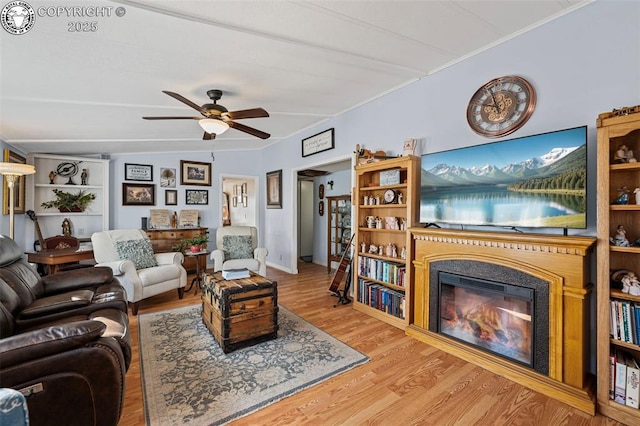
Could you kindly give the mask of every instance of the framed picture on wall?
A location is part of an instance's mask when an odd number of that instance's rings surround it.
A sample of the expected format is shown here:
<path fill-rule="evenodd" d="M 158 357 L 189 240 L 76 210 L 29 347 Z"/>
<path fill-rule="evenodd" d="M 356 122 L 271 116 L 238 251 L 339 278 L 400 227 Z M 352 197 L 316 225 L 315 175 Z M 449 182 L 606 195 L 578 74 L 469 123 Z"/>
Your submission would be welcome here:
<path fill-rule="evenodd" d="M 282 170 L 276 170 L 278 171 L 273 171 L 266 174 L 267 192 L 267 208 L 274 209 L 282 209 Z"/>
<path fill-rule="evenodd" d="M 178 199 L 177 201 L 178 195 L 178 191 L 176 190 L 165 190 L 165 205 L 177 205 L 178 203 Z"/>
<path fill-rule="evenodd" d="M 176 170 L 172 168 L 160 168 L 160 187 L 166 187 L 175 188 L 176 184 Z"/>
<path fill-rule="evenodd" d="M 155 184 L 140 184 L 122 183 L 122 187 L 123 205 L 155 205 Z"/>
<path fill-rule="evenodd" d="M 186 205 L 208 205 L 208 190 L 192 190 L 186 189 Z"/>
<path fill-rule="evenodd" d="M 153 166 L 151 165 L 135 164 L 125 163 L 125 176 L 124 180 L 137 181 L 153 181 Z"/>
<path fill-rule="evenodd" d="M 181 170 L 181 185 L 190 185 L 211 186 L 211 163 L 180 160 Z"/>

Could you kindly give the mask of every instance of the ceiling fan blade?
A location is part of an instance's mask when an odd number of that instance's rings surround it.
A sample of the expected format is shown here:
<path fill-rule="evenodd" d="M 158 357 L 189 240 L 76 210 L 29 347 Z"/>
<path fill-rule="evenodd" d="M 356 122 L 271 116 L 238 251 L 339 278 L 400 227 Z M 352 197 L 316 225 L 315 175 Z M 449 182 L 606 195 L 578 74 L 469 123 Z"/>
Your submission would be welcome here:
<path fill-rule="evenodd" d="M 242 110 L 234 111 L 230 111 L 221 115 L 226 116 L 233 120 L 239 119 L 254 118 L 270 117 L 269 116 L 268 112 L 262 108 L 255 108 L 251 109 Z"/>
<path fill-rule="evenodd" d="M 215 139 L 216 135 L 215 133 L 210 133 L 204 132 L 203 139 L 204 140 L 211 140 Z"/>
<path fill-rule="evenodd" d="M 271 135 L 267 133 L 251 127 L 238 123 L 231 121 L 232 122 L 228 122 L 229 126 L 236 129 L 241 131 L 252 135 L 262 139 L 268 139 Z"/>
<path fill-rule="evenodd" d="M 164 93 L 185 104 L 193 108 L 198 111 L 205 116 L 208 117 L 209 115 L 208 111 L 207 111 L 200 106 L 194 103 L 181 95 L 174 92 L 166 91 L 163 90 L 163 94 Z"/>
<path fill-rule="evenodd" d="M 142 117 L 143 119 L 150 120 L 161 120 L 180 119 L 184 119 L 199 120 L 202 118 L 200 117 L 189 117 L 175 116 L 171 116 L 155 117 L 151 116 L 153 117 Z"/>

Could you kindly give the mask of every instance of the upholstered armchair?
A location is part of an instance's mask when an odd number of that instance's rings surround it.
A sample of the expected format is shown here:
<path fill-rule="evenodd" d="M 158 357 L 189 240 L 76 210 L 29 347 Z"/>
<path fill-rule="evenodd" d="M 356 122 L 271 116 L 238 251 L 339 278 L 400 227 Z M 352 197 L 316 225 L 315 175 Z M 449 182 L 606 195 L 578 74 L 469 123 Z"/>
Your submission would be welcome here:
<path fill-rule="evenodd" d="M 148 236 L 144 231 L 137 229 L 127 229 L 96 232 L 91 237 L 95 259 L 98 266 L 107 266 L 111 268 L 114 276 L 126 290 L 127 298 L 131 305 L 133 315 L 137 315 L 139 303 L 143 299 L 163 293 L 170 290 L 177 289 L 179 298 L 182 299 L 188 275 L 182 265 L 184 258 L 181 252 L 159 253 L 154 253 Z"/>
<path fill-rule="evenodd" d="M 245 268 L 255 272 L 262 276 L 266 276 L 266 257 L 268 253 L 268 249 L 257 247 L 257 228 L 250 226 L 229 226 L 218 228 L 216 235 L 216 250 L 212 250 L 211 257 L 214 263 L 214 271 Z"/>

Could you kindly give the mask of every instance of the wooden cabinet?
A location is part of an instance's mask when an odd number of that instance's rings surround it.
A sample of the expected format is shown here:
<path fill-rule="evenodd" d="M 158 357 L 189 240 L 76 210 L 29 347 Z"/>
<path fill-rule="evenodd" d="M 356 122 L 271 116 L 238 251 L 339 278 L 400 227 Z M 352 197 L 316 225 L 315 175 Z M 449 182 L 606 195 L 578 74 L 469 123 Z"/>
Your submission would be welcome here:
<path fill-rule="evenodd" d="M 35 212 L 43 237 L 46 238 L 62 234 L 62 222 L 67 217 L 71 223 L 72 235 L 78 238 L 88 238 L 95 232 L 109 229 L 109 160 L 95 158 L 62 156 L 36 153 L 28 155 L 28 163 L 35 165 L 36 174 L 27 177 L 27 187 L 32 190 L 28 191 L 26 205 L 27 209 Z M 95 198 L 84 212 L 62 212 L 54 208 L 44 209 L 41 204 L 55 199 L 54 189 L 74 194 L 83 191 L 94 194 Z M 36 240 L 37 238 L 32 227 L 27 227 L 27 239 Z M 85 178 L 83 184 L 83 170 Z"/>
<path fill-rule="evenodd" d="M 597 332 L 597 396 L 598 408 L 601 413 L 627 424 L 640 424 L 640 410 L 614 401 L 609 398 L 610 381 L 613 377 L 610 371 L 610 355 L 621 350 L 640 362 L 640 346 L 636 342 L 625 342 L 614 336 L 611 313 L 616 312 L 619 306 L 640 304 L 640 297 L 624 293 L 612 282 L 612 276 L 618 278 L 625 274 L 624 270 L 640 275 L 640 246 L 632 244 L 640 237 L 640 204 L 635 203 L 639 194 L 633 194 L 633 189 L 640 186 L 640 162 L 616 162 L 617 153 L 623 145 L 635 153 L 636 158 L 640 157 L 640 113 L 636 113 L 617 117 L 612 113 L 601 113 L 597 121 L 598 179 L 597 193 L 598 203 L 598 227 Z M 616 245 L 611 242 L 621 224 L 626 231 L 626 237 L 632 246 Z M 626 186 L 630 190 L 628 203 L 616 203 L 621 188 Z M 636 112 L 640 107 L 635 107 Z"/>
<path fill-rule="evenodd" d="M 327 254 L 327 272 L 330 273 L 332 269 L 332 262 L 340 262 L 343 253 L 348 243 L 351 236 L 351 199 L 350 195 L 337 196 L 327 197 L 328 219 Z"/>
<path fill-rule="evenodd" d="M 354 308 L 397 327 L 403 329 L 412 321 L 412 284 L 410 263 L 412 248 L 411 236 L 408 228 L 418 222 L 420 179 L 420 158 L 415 156 L 404 156 L 377 162 L 356 166 L 356 185 L 354 194 L 356 207 L 353 225 L 356 229 L 355 248 L 356 254 L 353 261 L 354 279 Z"/>
<path fill-rule="evenodd" d="M 145 230 L 151 241 L 155 253 L 167 252 L 171 252 L 174 245 L 178 244 L 181 239 L 189 239 L 206 235 L 208 228 L 177 228 L 175 229 L 149 229 Z M 203 256 L 193 257 L 185 256 L 183 264 L 188 273 L 196 273 L 196 258 L 200 261 L 201 272 L 205 270 L 208 256 Z M 206 243 L 202 246 L 206 249 Z"/>

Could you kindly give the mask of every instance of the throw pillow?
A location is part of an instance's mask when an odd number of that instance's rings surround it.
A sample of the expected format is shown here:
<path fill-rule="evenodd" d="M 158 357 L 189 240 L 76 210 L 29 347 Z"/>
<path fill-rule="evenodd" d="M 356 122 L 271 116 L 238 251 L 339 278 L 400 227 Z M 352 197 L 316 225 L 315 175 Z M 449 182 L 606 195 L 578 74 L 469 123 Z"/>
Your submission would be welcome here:
<path fill-rule="evenodd" d="M 150 240 L 144 239 L 135 239 L 137 240 L 120 241 L 116 241 L 115 244 L 116 253 L 120 259 L 126 259 L 131 260 L 134 264 L 136 269 L 143 269 L 153 267 L 158 265 L 154 255 L 152 246 Z"/>
<path fill-rule="evenodd" d="M 228 235 L 223 237 L 223 249 L 225 256 L 225 260 L 240 259 L 249 259 L 253 258 L 253 254 L 252 237 L 249 235 Z"/>

